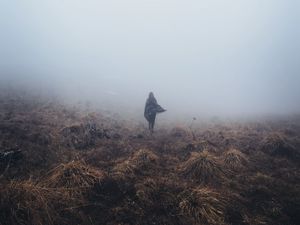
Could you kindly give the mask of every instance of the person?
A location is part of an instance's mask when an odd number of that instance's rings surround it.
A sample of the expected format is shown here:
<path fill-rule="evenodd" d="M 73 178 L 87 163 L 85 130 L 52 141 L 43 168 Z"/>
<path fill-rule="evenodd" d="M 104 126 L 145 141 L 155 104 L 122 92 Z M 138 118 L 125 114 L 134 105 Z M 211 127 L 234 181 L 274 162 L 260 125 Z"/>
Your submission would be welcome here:
<path fill-rule="evenodd" d="M 157 101 L 154 96 L 153 92 L 151 92 L 150 91 L 149 96 L 146 102 L 144 112 L 144 116 L 148 122 L 149 124 L 149 129 L 151 133 L 153 133 L 156 116 L 157 113 L 165 112 L 166 110 L 160 106 L 157 102 Z"/>

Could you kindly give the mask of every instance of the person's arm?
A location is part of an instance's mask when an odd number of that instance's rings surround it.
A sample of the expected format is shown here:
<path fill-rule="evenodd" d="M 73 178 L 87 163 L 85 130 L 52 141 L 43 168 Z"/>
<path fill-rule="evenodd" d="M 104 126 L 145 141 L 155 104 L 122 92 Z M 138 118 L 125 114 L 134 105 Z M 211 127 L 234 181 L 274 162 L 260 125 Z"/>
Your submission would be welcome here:
<path fill-rule="evenodd" d="M 166 111 L 166 109 L 165 109 L 158 104 L 156 106 L 156 111 L 157 113 L 161 113 Z"/>

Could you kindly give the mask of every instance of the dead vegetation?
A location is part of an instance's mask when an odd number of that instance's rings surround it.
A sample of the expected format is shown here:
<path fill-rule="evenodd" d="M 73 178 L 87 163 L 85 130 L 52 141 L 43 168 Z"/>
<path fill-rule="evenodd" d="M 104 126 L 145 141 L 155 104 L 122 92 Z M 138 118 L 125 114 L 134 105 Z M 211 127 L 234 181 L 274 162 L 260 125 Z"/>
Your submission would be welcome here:
<path fill-rule="evenodd" d="M 158 156 L 154 153 L 151 151 L 147 149 L 141 149 L 137 151 L 128 159 L 123 161 L 124 162 L 119 163 L 115 166 L 113 170 L 115 174 L 126 176 L 134 176 L 136 173 L 145 175 L 154 172 L 157 168 L 159 163 L 158 160 Z"/>
<path fill-rule="evenodd" d="M 134 153 L 134 154 L 132 158 L 131 159 L 132 164 L 139 169 L 144 170 L 142 169 L 146 169 L 152 166 L 153 165 L 157 165 L 158 163 L 158 156 L 154 154 L 154 153 L 149 150 L 145 149 L 141 149 Z"/>
<path fill-rule="evenodd" d="M 72 161 L 66 164 L 62 164 L 49 171 L 39 182 L 40 186 L 48 188 L 53 188 L 57 189 L 59 188 L 64 189 L 65 193 L 69 198 L 74 199 L 80 201 L 89 190 L 97 183 L 102 181 L 106 176 L 101 170 L 97 170 L 86 164 L 82 161 Z"/>
<path fill-rule="evenodd" d="M 247 166 L 248 160 L 245 154 L 236 149 L 230 149 L 224 153 L 224 166 L 228 168 L 236 171 L 242 169 Z"/>
<path fill-rule="evenodd" d="M 95 146 L 97 141 L 100 139 L 107 138 L 105 139 L 110 138 L 110 137 L 106 130 L 102 128 L 94 121 L 89 121 L 89 120 L 79 124 L 74 124 L 70 126 L 65 127 L 61 130 L 61 134 L 63 138 L 63 143 L 68 147 L 74 148 L 77 149 L 85 149 L 90 148 Z"/>
<path fill-rule="evenodd" d="M 204 151 L 199 153 L 197 152 L 192 152 L 190 157 L 187 161 L 182 164 L 180 169 L 183 176 L 187 178 L 190 178 L 199 183 L 204 184 L 214 184 L 220 182 L 224 175 L 223 169 L 218 161 L 218 159 L 207 151 Z"/>
<path fill-rule="evenodd" d="M 9 183 L 5 187 L 1 187 L 1 202 L 0 206 L 1 224 L 13 225 L 22 224 L 28 224 L 39 225 L 44 224 L 48 225 L 57 224 L 63 221 L 60 215 L 62 209 L 68 205 L 64 201 L 68 201 L 69 205 L 70 203 L 69 199 L 65 198 L 64 191 L 62 190 L 54 190 L 50 188 L 41 187 L 35 182 L 31 180 L 24 181 L 13 181 Z"/>
<path fill-rule="evenodd" d="M 190 190 L 188 190 L 181 194 L 182 199 L 179 205 L 182 214 L 192 218 L 194 224 L 217 224 L 219 225 L 224 224 L 225 213 L 224 212 L 226 205 L 226 199 L 216 192 L 211 190 L 207 188 L 197 188 Z"/>
<path fill-rule="evenodd" d="M 262 142 L 262 150 L 267 153 L 273 156 L 280 156 L 287 157 L 287 158 L 299 160 L 299 152 L 294 148 L 296 147 L 292 146 L 284 135 L 278 132 L 270 133 L 267 137 L 266 136 Z"/>
<path fill-rule="evenodd" d="M 286 224 L 295 225 L 300 223 L 300 181 L 299 176 L 300 122 L 299 118 L 250 123 L 229 123 L 220 121 L 200 126 L 193 124 L 193 131 L 188 127 L 177 127 L 173 128 L 172 124 L 157 130 L 153 137 L 146 133 L 146 126 L 129 121 L 125 121 L 111 114 L 91 113 L 79 108 L 68 108 L 60 104 L 39 99 L 11 97 L 0 99 L 0 150 L 3 156 L 0 161 L 0 225 L 30 224 L 37 225 L 52 225 L 75 224 L 81 225 L 108 224 L 182 225 L 189 224 L 279 225 Z M 18 149 L 23 157 L 4 157 L 12 149 Z"/>

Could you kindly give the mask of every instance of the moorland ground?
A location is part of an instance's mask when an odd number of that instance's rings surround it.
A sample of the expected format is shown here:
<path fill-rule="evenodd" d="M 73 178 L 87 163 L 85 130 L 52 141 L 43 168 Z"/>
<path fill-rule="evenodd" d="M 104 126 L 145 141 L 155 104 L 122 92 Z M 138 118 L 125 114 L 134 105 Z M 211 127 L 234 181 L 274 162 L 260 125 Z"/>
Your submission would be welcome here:
<path fill-rule="evenodd" d="M 37 225 L 64 224 L 207 224 L 257 225 L 261 224 L 284 225 L 295 225 L 300 223 L 300 120 L 297 116 L 248 122 L 228 121 L 213 121 L 188 127 L 176 125 L 176 121 L 165 126 L 160 126 L 152 137 L 148 132 L 145 124 L 136 123 L 107 113 L 67 106 L 55 101 L 49 101 L 17 95 L 9 95 L 0 97 L 0 225 L 31 224 Z"/>

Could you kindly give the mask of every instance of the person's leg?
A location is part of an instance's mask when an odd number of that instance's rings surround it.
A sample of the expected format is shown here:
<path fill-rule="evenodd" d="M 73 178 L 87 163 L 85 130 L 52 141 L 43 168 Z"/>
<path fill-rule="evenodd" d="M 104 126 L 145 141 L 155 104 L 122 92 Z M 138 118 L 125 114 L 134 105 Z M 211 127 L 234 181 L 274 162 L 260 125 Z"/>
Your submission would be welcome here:
<path fill-rule="evenodd" d="M 151 126 L 151 128 L 153 134 L 155 122 L 156 116 L 156 112 L 153 116 L 151 123 L 152 121 Z"/>
<path fill-rule="evenodd" d="M 151 122 L 150 127 L 150 132 L 153 133 L 153 122 Z"/>

